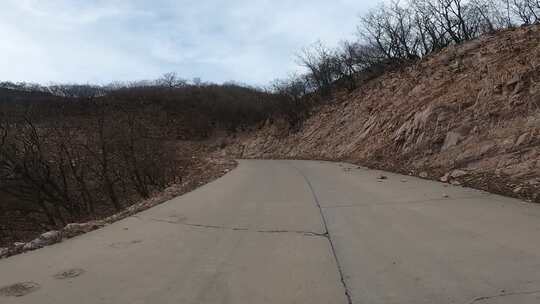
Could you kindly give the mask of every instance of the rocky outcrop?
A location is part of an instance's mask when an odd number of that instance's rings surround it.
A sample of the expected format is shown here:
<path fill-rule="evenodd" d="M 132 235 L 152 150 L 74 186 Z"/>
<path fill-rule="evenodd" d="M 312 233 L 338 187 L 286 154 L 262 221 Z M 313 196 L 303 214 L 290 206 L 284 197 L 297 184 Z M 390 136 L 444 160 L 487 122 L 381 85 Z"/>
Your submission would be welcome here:
<path fill-rule="evenodd" d="M 330 104 L 322 106 L 304 122 L 302 128 L 296 132 L 290 132 L 284 122 L 269 123 L 256 132 L 244 134 L 227 152 L 239 157 L 310 158 L 351 161 L 362 165 L 417 175 L 456 184 L 463 184 L 487 190 L 539 201 L 540 167 L 540 43 L 540 26 L 531 26 L 502 32 L 457 46 L 452 46 L 417 63 L 389 73 L 368 82 L 352 93 L 339 95 Z"/>

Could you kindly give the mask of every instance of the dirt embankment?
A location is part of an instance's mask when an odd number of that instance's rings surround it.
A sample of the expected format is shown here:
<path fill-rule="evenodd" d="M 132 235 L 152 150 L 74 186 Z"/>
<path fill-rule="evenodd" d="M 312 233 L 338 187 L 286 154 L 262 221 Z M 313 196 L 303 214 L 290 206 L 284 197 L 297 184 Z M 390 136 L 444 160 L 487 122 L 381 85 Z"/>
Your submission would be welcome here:
<path fill-rule="evenodd" d="M 321 107 L 306 121 L 300 131 L 292 134 L 285 123 L 268 124 L 258 131 L 237 137 L 226 151 L 239 157 L 298 158 L 345 160 L 372 167 L 421 176 L 516 196 L 540 203 L 540 25 L 501 32 L 457 46 L 452 46 L 413 65 L 386 74 L 363 85 L 354 92 L 336 97 L 332 104 Z"/>

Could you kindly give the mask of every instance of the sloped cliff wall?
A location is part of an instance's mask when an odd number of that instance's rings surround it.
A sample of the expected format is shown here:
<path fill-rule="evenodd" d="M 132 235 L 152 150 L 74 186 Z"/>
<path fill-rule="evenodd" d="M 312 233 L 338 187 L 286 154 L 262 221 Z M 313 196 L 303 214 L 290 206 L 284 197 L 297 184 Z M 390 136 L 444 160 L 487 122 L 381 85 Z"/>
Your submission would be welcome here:
<path fill-rule="evenodd" d="M 352 93 L 340 95 L 333 103 L 321 107 L 305 122 L 299 131 L 292 133 L 284 122 L 269 123 L 257 131 L 239 136 L 227 150 L 228 154 L 248 158 L 297 158 L 345 160 L 373 167 L 422 176 L 458 184 L 464 184 L 496 192 L 518 196 L 526 199 L 539 201 L 540 177 L 540 26 L 531 26 L 502 32 L 457 46 L 452 46 L 417 63 L 386 74 L 363 85 Z"/>

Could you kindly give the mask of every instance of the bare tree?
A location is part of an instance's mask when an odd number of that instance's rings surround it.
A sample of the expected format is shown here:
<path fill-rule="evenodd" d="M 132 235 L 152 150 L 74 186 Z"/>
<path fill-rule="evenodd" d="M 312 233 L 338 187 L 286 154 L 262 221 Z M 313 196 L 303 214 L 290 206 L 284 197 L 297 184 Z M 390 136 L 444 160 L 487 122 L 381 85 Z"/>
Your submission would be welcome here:
<path fill-rule="evenodd" d="M 324 46 L 321 42 L 317 42 L 310 47 L 304 49 L 298 57 L 300 64 L 306 68 L 309 72 L 308 77 L 310 84 L 316 88 L 322 95 L 326 95 L 330 94 L 333 82 L 338 78 L 339 64 L 337 56 L 334 51 Z"/>
<path fill-rule="evenodd" d="M 342 81 L 346 82 L 346 85 L 349 91 L 355 90 L 356 86 L 356 76 L 359 71 L 362 67 L 359 63 L 360 63 L 360 46 L 359 44 L 346 41 L 343 41 L 340 46 L 337 52 L 338 58 L 338 65 L 337 65 L 339 77 Z"/>
<path fill-rule="evenodd" d="M 170 73 L 166 73 L 162 75 L 162 76 L 157 82 L 158 85 L 170 88 L 176 88 L 186 86 L 188 82 L 184 79 L 180 78 L 177 74 L 178 73 L 171 72 Z"/>
<path fill-rule="evenodd" d="M 369 45 L 377 48 L 385 55 L 388 60 L 409 60 L 418 58 L 420 54 L 419 49 L 421 42 L 415 30 L 415 22 L 414 15 L 408 7 L 402 6 L 399 2 L 395 1 L 388 5 L 384 4 L 373 10 L 361 18 L 361 23 L 358 29 L 359 37 Z"/>
<path fill-rule="evenodd" d="M 513 15 L 514 13 L 523 24 L 528 25 L 534 24 L 540 22 L 540 0 L 507 0 L 511 11 L 512 11 Z"/>

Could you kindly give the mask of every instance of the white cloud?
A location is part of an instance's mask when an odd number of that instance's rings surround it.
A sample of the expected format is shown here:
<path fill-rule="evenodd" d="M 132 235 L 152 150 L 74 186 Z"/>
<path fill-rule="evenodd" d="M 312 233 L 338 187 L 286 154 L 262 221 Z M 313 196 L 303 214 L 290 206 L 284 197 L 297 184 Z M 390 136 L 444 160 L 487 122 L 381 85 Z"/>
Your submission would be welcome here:
<path fill-rule="evenodd" d="M 162 72 L 175 71 L 187 78 L 198 77 L 212 81 L 236 80 L 256 84 L 263 84 L 278 76 L 283 76 L 295 68 L 295 53 L 301 48 L 319 39 L 334 46 L 338 41 L 352 36 L 359 12 L 374 4 L 375 0 L 364 1 L 342 0 L 331 1 L 321 0 L 261 0 L 257 1 L 239 0 L 192 1 L 156 0 L 88 0 L 84 1 L 68 0 L 6 0 L 0 15 L 0 80 L 49 82 L 106 82 L 114 80 L 131 80 L 158 77 Z"/>

